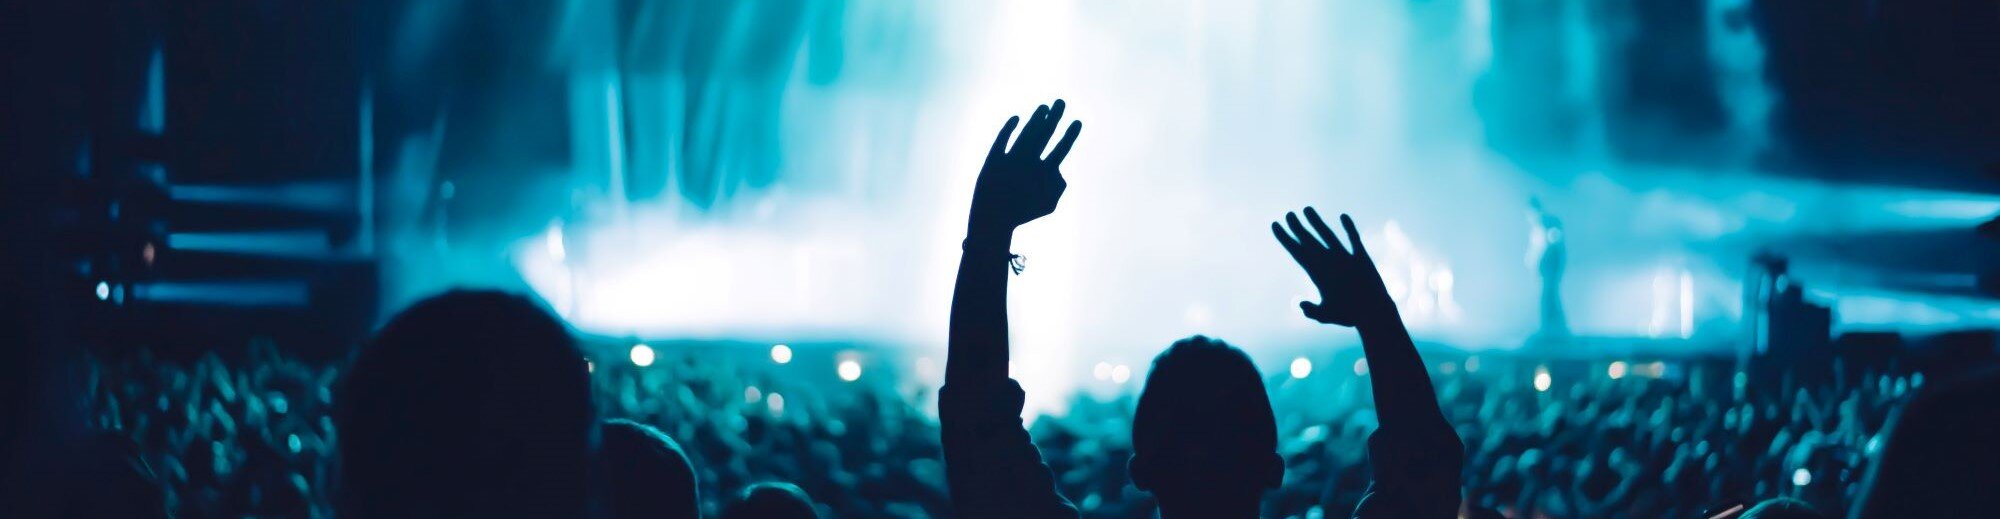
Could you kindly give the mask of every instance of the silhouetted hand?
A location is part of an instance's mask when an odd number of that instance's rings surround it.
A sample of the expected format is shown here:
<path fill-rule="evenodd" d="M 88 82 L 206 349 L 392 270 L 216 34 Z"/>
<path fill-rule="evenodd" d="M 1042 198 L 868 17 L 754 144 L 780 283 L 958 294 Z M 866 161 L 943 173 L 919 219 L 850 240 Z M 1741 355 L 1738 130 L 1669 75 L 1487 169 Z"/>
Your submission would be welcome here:
<path fill-rule="evenodd" d="M 1015 227 L 1051 213 L 1067 185 L 1058 169 L 1081 130 L 1081 122 L 1072 122 L 1061 139 L 1045 158 L 1043 154 L 1065 109 L 1065 102 L 1057 99 L 1052 106 L 1045 105 L 1038 108 L 1022 129 L 1010 150 L 1006 145 L 1020 120 L 1019 116 L 1010 118 L 996 137 L 976 183 L 969 224 L 969 233 L 1009 232 Z"/>
<path fill-rule="evenodd" d="M 1304 213 L 1313 230 L 1309 231 L 1295 213 L 1287 213 L 1284 226 L 1274 221 L 1271 228 L 1278 241 L 1304 269 L 1320 293 L 1320 303 L 1301 302 L 1300 306 L 1306 316 L 1316 321 L 1350 327 L 1394 317 L 1395 307 L 1375 266 L 1369 256 L 1351 219 L 1343 213 L 1341 220 L 1352 250 L 1342 247 L 1332 230 L 1312 207 L 1306 207 Z"/>

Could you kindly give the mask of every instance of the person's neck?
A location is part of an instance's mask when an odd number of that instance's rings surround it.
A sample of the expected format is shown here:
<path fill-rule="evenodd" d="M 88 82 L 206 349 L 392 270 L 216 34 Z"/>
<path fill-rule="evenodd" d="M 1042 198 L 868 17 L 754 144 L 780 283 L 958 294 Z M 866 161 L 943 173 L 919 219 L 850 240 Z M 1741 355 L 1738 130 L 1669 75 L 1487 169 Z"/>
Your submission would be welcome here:
<path fill-rule="evenodd" d="M 1256 496 L 1245 498 L 1232 498 L 1214 495 L 1203 495 L 1185 499 L 1159 498 L 1159 519 L 1256 519 L 1260 517 L 1260 499 Z"/>

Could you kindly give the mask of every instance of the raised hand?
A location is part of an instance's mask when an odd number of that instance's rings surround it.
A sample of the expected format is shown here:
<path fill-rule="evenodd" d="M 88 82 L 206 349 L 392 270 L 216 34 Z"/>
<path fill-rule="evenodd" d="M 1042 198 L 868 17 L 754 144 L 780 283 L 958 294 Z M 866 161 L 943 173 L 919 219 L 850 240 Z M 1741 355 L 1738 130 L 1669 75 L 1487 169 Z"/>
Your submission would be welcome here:
<path fill-rule="evenodd" d="M 1273 222 L 1270 227 L 1278 241 L 1305 271 L 1320 293 L 1320 302 L 1301 302 L 1300 306 L 1307 317 L 1320 322 L 1351 327 L 1384 319 L 1396 319 L 1395 308 L 1351 218 L 1344 214 L 1340 216 L 1351 250 L 1342 246 L 1331 229 L 1313 208 L 1304 208 L 1306 221 L 1313 227 L 1309 232 L 1296 213 L 1287 213 L 1284 224 Z"/>
<path fill-rule="evenodd" d="M 994 232 L 1009 233 L 1013 228 L 1052 212 L 1067 185 L 1058 169 L 1081 130 L 1081 123 L 1073 121 L 1051 151 L 1043 155 L 1065 110 L 1065 102 L 1059 99 L 1051 105 L 1040 106 L 1022 128 L 1011 149 L 1007 146 L 1009 138 L 1020 123 L 1019 116 L 1008 119 L 993 143 L 977 181 L 972 203 L 969 233 L 975 235 Z"/>

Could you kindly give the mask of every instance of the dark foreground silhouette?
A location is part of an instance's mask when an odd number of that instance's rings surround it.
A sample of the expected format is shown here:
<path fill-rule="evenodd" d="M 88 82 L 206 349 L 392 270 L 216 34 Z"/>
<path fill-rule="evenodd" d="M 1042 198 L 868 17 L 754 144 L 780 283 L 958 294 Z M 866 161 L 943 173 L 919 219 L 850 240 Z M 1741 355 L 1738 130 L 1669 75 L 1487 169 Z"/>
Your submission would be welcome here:
<path fill-rule="evenodd" d="M 336 502 L 342 517 L 577 517 L 586 513 L 589 448 L 594 422 L 587 368 L 565 327 L 525 298 L 496 292 L 454 291 L 417 303 L 394 318 L 360 352 L 341 384 L 335 399 L 341 463 Z"/>
<path fill-rule="evenodd" d="M 1008 377 L 1007 274 L 1012 267 L 1011 239 L 1016 227 L 1052 212 L 1067 186 L 1059 170 L 1082 128 L 1075 122 L 1044 156 L 1066 106 L 1060 101 L 1038 108 L 1023 126 L 1018 117 L 1008 120 L 995 140 L 977 181 L 952 305 L 945 387 L 940 392 L 940 415 L 947 476 L 955 510 L 964 517 L 1076 517 L 1077 509 L 1055 489 L 1050 472 L 1019 420 L 1025 396 L 1019 385 Z M 1307 208 L 1305 223 L 1291 213 L 1271 230 L 1320 291 L 1321 301 L 1300 303 L 1307 318 L 1360 330 L 1366 355 L 1377 376 L 1371 378 L 1382 425 L 1367 442 L 1373 475 L 1370 490 L 1353 514 L 1358 517 L 1454 517 L 1458 510 L 1463 447 L 1438 407 L 1431 381 L 1350 219 L 1342 217 L 1350 248 L 1344 246 L 1315 210 Z M 1196 336 L 1175 343 L 1155 359 L 1132 423 L 1133 454 L 1127 469 L 1135 486 L 1154 495 L 1162 517 L 1257 517 L 1263 492 L 1280 486 L 1284 476 L 1270 402 L 1257 369 L 1241 351 L 1214 339 Z M 1010 148 L 1007 143 L 1018 124 L 1022 130 Z"/>

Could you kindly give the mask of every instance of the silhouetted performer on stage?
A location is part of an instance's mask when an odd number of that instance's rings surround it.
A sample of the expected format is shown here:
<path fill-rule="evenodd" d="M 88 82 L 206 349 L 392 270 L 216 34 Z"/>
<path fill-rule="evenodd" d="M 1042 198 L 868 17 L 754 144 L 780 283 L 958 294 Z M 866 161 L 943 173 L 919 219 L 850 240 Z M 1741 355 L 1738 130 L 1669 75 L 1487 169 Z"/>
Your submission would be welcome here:
<path fill-rule="evenodd" d="M 1008 375 L 1007 278 L 1013 256 L 1009 249 L 1014 228 L 1053 211 L 1066 185 L 1058 169 L 1082 127 L 1074 122 L 1050 153 L 1042 156 L 1065 109 L 1061 100 L 1034 112 L 1011 148 L 1006 145 L 1020 119 L 1010 119 L 996 138 L 976 185 L 951 312 L 948 362 L 939 407 L 948 483 L 954 509 L 960 517 L 989 518 L 1077 517 L 1077 509 L 1056 490 L 1051 473 L 1021 423 L 1024 392 Z M 1155 495 L 1162 517 L 1258 517 L 1262 493 L 1282 483 L 1285 464 L 1276 452 L 1276 426 L 1261 377 L 1246 354 L 1219 341 L 1197 336 L 1177 342 L 1155 359 L 1134 417 L 1133 452 L 1128 469 L 1134 485 Z M 1442 416 L 1424 368 L 1364 249 L 1351 254 L 1336 243 L 1330 249 L 1309 235 L 1294 216 L 1289 219 L 1298 238 L 1279 233 L 1280 239 L 1321 289 L 1323 302 L 1304 304 L 1308 318 L 1360 328 L 1370 361 L 1388 368 L 1373 378 L 1383 428 L 1369 441 L 1375 480 L 1356 517 L 1453 517 L 1458 509 L 1462 445 Z M 1310 209 L 1307 216 L 1324 231 L 1325 226 Z"/>
<path fill-rule="evenodd" d="M 1530 344 L 1550 344 L 1564 342 L 1571 336 L 1561 298 L 1561 283 L 1566 264 L 1566 236 L 1562 222 L 1545 208 L 1539 199 L 1531 198 L 1530 205 L 1533 212 L 1531 219 L 1532 232 L 1530 238 L 1530 262 L 1537 271 L 1541 282 L 1539 309 L 1540 325 Z"/>

